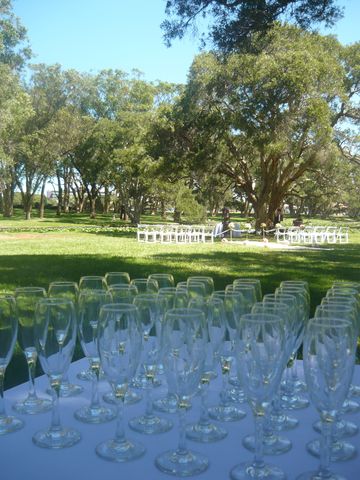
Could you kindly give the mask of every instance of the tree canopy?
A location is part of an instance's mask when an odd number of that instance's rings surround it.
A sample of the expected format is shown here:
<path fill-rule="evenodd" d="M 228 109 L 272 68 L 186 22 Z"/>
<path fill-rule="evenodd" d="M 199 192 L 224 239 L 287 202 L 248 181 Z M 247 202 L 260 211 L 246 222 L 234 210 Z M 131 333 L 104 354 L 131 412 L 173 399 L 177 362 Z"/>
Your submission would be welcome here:
<path fill-rule="evenodd" d="M 204 19 L 208 20 L 209 33 L 207 39 L 205 32 L 200 33 L 204 45 L 208 39 L 215 47 L 223 51 L 230 52 L 248 47 L 256 33 L 265 33 L 271 29 L 277 21 L 290 21 L 304 29 L 308 29 L 312 26 L 323 22 L 328 26 L 333 24 L 342 14 L 342 9 L 337 5 L 337 0 L 167 0 L 165 11 L 168 17 L 162 24 L 165 42 L 169 45 L 176 38 L 182 38 L 190 28 L 196 34 L 202 28 L 197 26 L 205 21 Z"/>

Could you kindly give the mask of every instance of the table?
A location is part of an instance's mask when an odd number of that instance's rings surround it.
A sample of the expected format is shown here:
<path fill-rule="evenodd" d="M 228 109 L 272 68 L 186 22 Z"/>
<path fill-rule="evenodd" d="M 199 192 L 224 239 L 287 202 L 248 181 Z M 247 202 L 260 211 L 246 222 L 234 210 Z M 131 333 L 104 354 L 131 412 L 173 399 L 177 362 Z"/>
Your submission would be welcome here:
<path fill-rule="evenodd" d="M 35 446 L 32 441 L 32 436 L 37 430 L 48 427 L 51 413 L 46 413 L 33 416 L 20 416 L 26 423 L 22 431 L 0 436 L 0 480 L 21 480 L 28 478 L 39 480 L 156 480 L 176 478 L 158 471 L 154 465 L 154 459 L 157 454 L 177 445 L 177 415 L 167 415 L 174 420 L 175 427 L 170 432 L 154 436 L 145 436 L 127 429 L 128 436 L 138 440 L 146 445 L 147 453 L 140 459 L 123 464 L 108 462 L 99 458 L 94 451 L 97 444 L 113 436 L 115 429 L 115 421 L 99 425 L 87 425 L 77 421 L 72 414 L 76 409 L 89 402 L 90 383 L 77 380 L 76 375 L 79 371 L 87 367 L 87 361 L 83 359 L 72 364 L 69 373 L 69 380 L 84 385 L 85 391 L 81 396 L 60 399 L 62 424 L 76 427 L 82 434 L 82 441 L 70 448 L 59 450 L 47 450 Z M 205 445 L 189 441 L 189 446 L 193 449 L 206 454 L 210 460 L 210 465 L 207 471 L 195 477 L 201 480 L 221 480 L 229 478 L 229 471 L 235 464 L 252 459 L 252 454 L 242 447 L 242 437 L 253 432 L 253 419 L 248 407 L 245 403 L 244 408 L 248 414 L 244 419 L 238 422 L 223 424 L 228 431 L 228 435 L 223 441 Z M 305 443 L 318 435 L 312 430 L 312 423 L 319 418 L 313 406 L 304 410 L 293 412 L 301 422 L 299 426 L 286 434 L 293 444 L 292 450 L 284 455 L 265 457 L 268 461 L 281 467 L 287 473 L 287 479 L 291 480 L 304 471 L 316 469 L 319 461 L 306 452 Z M 349 480 L 356 480 L 360 478 L 360 461 L 358 456 L 352 460 L 332 465 L 334 472 L 340 473 Z M 27 390 L 27 383 L 5 391 L 5 400 L 8 414 L 11 410 L 11 406 L 15 400 L 24 397 Z M 125 418 L 129 419 L 144 411 L 144 401 L 140 403 L 125 407 Z M 210 385 L 210 404 L 216 402 L 221 381 L 219 377 Z M 199 412 L 199 397 L 193 400 L 193 409 L 187 414 L 188 420 L 197 419 Z M 43 394 L 48 386 L 48 379 L 44 376 L 37 379 L 37 388 L 39 393 Z M 348 440 L 356 445 L 360 453 L 360 433 Z M 355 368 L 354 383 L 360 384 L 360 365 Z M 360 414 L 346 416 L 359 425 L 360 421 Z M 103 392 L 108 391 L 109 387 L 106 381 L 102 381 L 100 387 Z M 162 393 L 164 387 L 157 387 L 154 393 L 155 398 Z"/>

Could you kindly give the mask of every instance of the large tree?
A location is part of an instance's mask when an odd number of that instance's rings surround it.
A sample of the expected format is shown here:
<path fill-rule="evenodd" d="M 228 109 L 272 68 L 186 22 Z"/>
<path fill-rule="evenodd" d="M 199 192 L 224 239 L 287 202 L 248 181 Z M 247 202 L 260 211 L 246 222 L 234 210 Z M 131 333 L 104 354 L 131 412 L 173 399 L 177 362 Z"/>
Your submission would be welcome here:
<path fill-rule="evenodd" d="M 329 156 L 333 148 L 332 143 L 340 136 L 335 130 L 347 116 L 358 117 L 358 107 L 354 92 L 358 91 L 359 71 L 348 60 L 347 49 L 351 48 L 353 54 L 360 52 L 360 43 L 356 47 L 343 47 L 332 37 L 323 37 L 305 32 L 294 27 L 277 27 L 260 39 L 260 54 L 238 53 L 224 57 L 210 52 L 198 56 L 191 67 L 188 83 L 181 101 L 172 114 L 168 127 L 164 126 L 158 137 L 165 144 L 163 154 L 171 171 L 205 170 L 226 176 L 233 182 L 233 187 L 247 199 L 254 208 L 258 224 L 273 218 L 274 210 L 281 205 L 304 174 L 319 165 L 319 160 Z"/>
<path fill-rule="evenodd" d="M 13 70 L 21 70 L 25 63 L 31 56 L 31 51 L 27 41 L 26 29 L 21 23 L 18 17 L 15 16 L 12 10 L 12 4 L 11 0 L 0 0 L 0 62 L 8 65 Z"/>
<path fill-rule="evenodd" d="M 161 24 L 166 42 L 169 46 L 174 38 L 182 38 L 189 28 L 195 33 L 201 32 L 202 44 L 209 40 L 216 47 L 223 51 L 230 52 L 249 47 L 254 34 L 265 33 L 274 26 L 277 21 L 289 20 L 304 29 L 308 29 L 313 25 L 321 23 L 331 25 L 341 16 L 342 10 L 337 4 L 337 0 L 167 0 L 165 12 L 169 17 Z M 206 39 L 206 28 L 204 24 L 204 19 L 208 20 L 209 33 Z"/>

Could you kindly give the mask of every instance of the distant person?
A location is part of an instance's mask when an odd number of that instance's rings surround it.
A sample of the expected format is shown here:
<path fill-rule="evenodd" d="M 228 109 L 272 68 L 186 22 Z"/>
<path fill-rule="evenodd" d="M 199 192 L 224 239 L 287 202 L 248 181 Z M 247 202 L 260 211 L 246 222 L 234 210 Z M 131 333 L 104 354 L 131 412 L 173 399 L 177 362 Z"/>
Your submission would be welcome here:
<path fill-rule="evenodd" d="M 299 226 L 303 225 L 303 218 L 302 220 L 301 216 L 298 216 L 297 218 L 293 220 L 293 226 L 297 227 L 301 227 Z"/>
<path fill-rule="evenodd" d="M 275 227 L 277 224 L 281 224 L 283 220 L 283 216 L 281 208 L 278 208 L 275 213 L 274 218 L 274 220 L 273 223 Z"/>
<path fill-rule="evenodd" d="M 223 237 L 229 237 L 230 235 L 229 229 L 230 219 L 230 212 L 228 208 L 226 207 L 225 206 L 222 210 L 222 227 Z"/>

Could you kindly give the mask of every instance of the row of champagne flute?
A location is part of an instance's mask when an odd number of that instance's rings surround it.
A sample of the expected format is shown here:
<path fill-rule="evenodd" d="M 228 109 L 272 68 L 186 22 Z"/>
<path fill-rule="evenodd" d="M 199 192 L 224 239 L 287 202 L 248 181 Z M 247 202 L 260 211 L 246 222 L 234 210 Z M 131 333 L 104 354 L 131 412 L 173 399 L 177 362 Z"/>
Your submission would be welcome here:
<path fill-rule="evenodd" d="M 189 287 L 191 283 L 193 287 L 189 289 L 188 293 L 192 293 L 191 297 L 193 305 L 201 308 L 201 297 L 206 296 L 206 293 L 204 296 L 201 288 L 196 284 L 200 280 L 189 280 L 186 285 Z M 227 320 L 226 325 L 229 336 L 232 341 L 231 344 L 234 340 L 231 335 L 235 335 L 238 328 L 234 328 L 234 318 L 236 322 L 240 318 L 239 311 L 235 311 L 232 315 L 228 313 L 225 317 Z M 229 298 L 233 298 L 236 297 L 236 290 L 235 285 L 232 287 L 230 286 L 226 288 L 225 292 L 216 292 L 213 294 L 213 298 L 221 297 L 222 303 L 227 304 Z M 276 293 L 278 301 L 280 299 L 279 295 L 283 295 L 282 301 L 284 300 L 286 295 L 291 296 L 289 292 L 289 288 L 296 288 L 293 284 L 291 287 L 288 287 L 288 293 L 282 292 L 278 292 Z M 297 302 L 297 306 L 296 310 L 300 310 L 299 306 L 302 301 L 304 304 L 304 310 L 306 313 L 306 307 L 308 303 L 303 300 Z M 242 307 L 241 313 L 244 313 L 252 304 L 244 306 L 246 305 L 242 302 Z M 178 285 L 178 290 L 180 294 L 185 285 Z M 302 336 L 298 334 L 295 334 L 295 338 L 293 342 L 299 342 L 298 337 Z M 183 403 L 188 405 L 189 403 L 186 395 L 183 400 Z M 266 295 L 263 300 L 268 303 L 272 300 L 269 296 L 266 300 Z M 240 368 L 238 372 L 240 379 L 242 376 L 242 369 Z M 300 296 L 300 298 L 307 298 L 307 294 L 303 293 Z M 292 352 L 297 350 L 293 343 L 292 348 Z M 237 357 L 241 349 L 236 349 Z M 144 332 L 142 331 L 141 337 L 145 338 L 144 337 Z M 238 360 L 237 365 L 242 365 Z M 239 283 L 247 283 L 246 282 L 239 281 Z M 304 319 L 306 316 L 305 312 L 304 314 Z M 201 290 L 201 296 L 199 293 Z M 243 293 L 242 296 L 246 296 Z M 285 287 L 283 284 L 283 289 Z M 172 382 L 167 382 L 170 384 Z M 233 472 L 233 477 L 235 474 Z"/>

